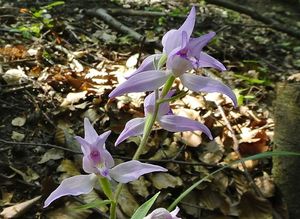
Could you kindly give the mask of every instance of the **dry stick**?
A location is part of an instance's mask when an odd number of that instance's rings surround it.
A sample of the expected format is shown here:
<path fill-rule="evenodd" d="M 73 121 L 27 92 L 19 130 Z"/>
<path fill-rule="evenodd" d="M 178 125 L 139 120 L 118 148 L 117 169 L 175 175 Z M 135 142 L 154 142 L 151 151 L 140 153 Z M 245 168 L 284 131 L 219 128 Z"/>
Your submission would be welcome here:
<path fill-rule="evenodd" d="M 7 144 L 23 145 L 32 146 L 40 146 L 44 147 L 60 149 L 66 151 L 71 152 L 75 154 L 82 154 L 82 152 L 78 151 L 77 151 L 70 149 L 60 146 L 51 144 L 41 143 L 36 143 L 24 142 L 20 142 L 10 141 L 3 139 L 0 138 L 0 142 Z"/>
<path fill-rule="evenodd" d="M 263 16 L 253 9 L 243 6 L 239 5 L 241 4 L 236 4 L 227 0 L 206 0 L 207 3 L 209 3 L 224 7 L 238 12 L 245 14 L 249 16 L 253 19 L 260 21 L 271 26 L 269 27 L 278 31 L 283 32 L 287 34 L 296 38 L 300 39 L 300 32 L 296 29 L 290 28 L 286 25 L 280 23 L 271 18 L 264 16 Z"/>
<path fill-rule="evenodd" d="M 219 103 L 215 102 L 221 115 L 224 120 L 227 127 L 230 132 L 231 132 L 233 141 L 233 148 L 235 152 L 238 156 L 238 159 L 242 159 L 242 157 L 239 151 L 239 143 L 234 131 L 232 127 L 225 114 L 223 109 L 220 105 Z M 249 183 L 252 187 L 253 189 L 259 197 L 264 198 L 264 195 L 255 183 L 248 171 L 246 165 L 244 161 L 241 162 L 241 163 L 245 173 L 245 176 Z"/>
<path fill-rule="evenodd" d="M 107 13 L 107 11 L 101 8 L 94 10 L 90 10 L 86 11 L 87 13 L 87 14 L 95 16 L 100 18 L 113 27 L 120 31 L 129 35 L 140 42 L 143 38 L 143 36 L 135 31 L 128 27 L 123 24 Z"/>
<path fill-rule="evenodd" d="M 144 36 L 140 34 L 134 30 L 127 26 L 123 24 L 113 17 L 107 13 L 107 11 L 101 8 L 94 10 L 87 10 L 86 13 L 87 14 L 91 16 L 95 16 L 100 18 L 108 24 L 117 30 L 123 33 L 127 34 L 136 40 L 140 42 L 143 40 Z M 156 42 L 153 42 L 145 41 L 145 44 L 150 44 L 156 46 L 157 48 L 161 48 L 161 45 L 155 41 Z"/>
<path fill-rule="evenodd" d="M 164 12 L 152 11 L 138 10 L 130 9 L 112 8 L 108 8 L 107 10 L 110 14 L 119 16 L 120 15 L 138 16 L 149 17 L 164 17 L 168 16 L 173 17 L 186 19 L 186 15 L 173 15 L 169 13 Z"/>

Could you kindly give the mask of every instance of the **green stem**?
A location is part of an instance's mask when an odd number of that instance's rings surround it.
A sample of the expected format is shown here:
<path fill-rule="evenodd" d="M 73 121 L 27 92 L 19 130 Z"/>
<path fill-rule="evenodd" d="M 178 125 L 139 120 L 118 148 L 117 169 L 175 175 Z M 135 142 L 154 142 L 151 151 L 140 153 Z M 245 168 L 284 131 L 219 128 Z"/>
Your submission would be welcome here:
<path fill-rule="evenodd" d="M 100 177 L 99 180 L 99 184 L 100 182 L 101 188 L 102 188 L 104 193 L 109 199 L 109 200 L 113 201 L 114 200 L 113 197 L 113 193 L 111 189 L 111 185 L 108 179 L 104 177 Z"/>
<path fill-rule="evenodd" d="M 177 95 L 170 98 L 160 99 L 156 102 L 159 104 L 161 104 L 167 102 L 171 102 L 175 100 L 179 99 L 185 96 L 188 92 L 189 91 L 183 91 L 185 92 L 181 92 Z"/>
<path fill-rule="evenodd" d="M 111 189 L 111 185 L 108 179 L 104 177 L 100 177 L 99 180 L 99 182 L 104 193 L 109 199 L 111 201 L 110 208 L 110 219 L 116 219 L 116 202 L 114 198 L 113 193 Z"/>
<path fill-rule="evenodd" d="M 116 205 L 117 207 L 116 201 L 112 201 L 110 207 L 110 219 L 116 219 Z"/>
<path fill-rule="evenodd" d="M 152 114 L 149 113 L 146 118 L 146 120 L 143 135 L 141 142 L 139 146 L 132 159 L 135 160 L 139 159 L 140 156 L 147 142 L 151 132 L 157 116 L 158 110 L 157 104 L 156 103 L 154 113 Z"/>
<path fill-rule="evenodd" d="M 175 79 L 175 78 L 172 74 L 167 80 L 165 84 L 161 93 L 160 100 L 156 100 L 159 101 L 164 98 L 171 88 Z"/>

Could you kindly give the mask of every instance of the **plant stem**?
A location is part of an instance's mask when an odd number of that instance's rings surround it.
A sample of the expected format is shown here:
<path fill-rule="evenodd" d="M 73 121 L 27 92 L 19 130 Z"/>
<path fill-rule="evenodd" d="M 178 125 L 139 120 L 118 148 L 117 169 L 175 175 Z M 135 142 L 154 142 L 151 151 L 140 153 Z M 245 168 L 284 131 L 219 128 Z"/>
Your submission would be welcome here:
<path fill-rule="evenodd" d="M 111 185 L 108 179 L 104 177 L 100 177 L 99 180 L 99 184 L 100 182 L 101 188 L 102 188 L 104 193 L 109 199 L 109 200 L 113 201 L 113 194 L 111 189 Z"/>
<path fill-rule="evenodd" d="M 146 145 L 156 119 L 158 113 L 159 107 L 162 102 L 163 97 L 168 93 L 171 88 L 175 78 L 174 76 L 170 76 L 164 86 L 161 94 L 159 99 L 155 102 L 155 107 L 153 114 L 150 113 L 147 115 L 144 129 L 143 136 L 138 148 L 133 157 L 132 160 L 138 160 L 140 156 L 144 149 Z M 120 183 L 117 186 L 115 193 L 114 200 L 113 200 L 115 204 L 118 202 L 118 198 L 121 192 L 123 185 L 124 184 Z M 111 219 L 114 219 L 116 216 L 116 206 L 112 206 L 114 205 L 112 204 L 110 209 Z M 111 216 L 114 215 L 114 217 Z"/>
<path fill-rule="evenodd" d="M 156 101 L 158 102 L 162 100 L 164 98 L 171 88 L 175 79 L 175 78 L 172 74 L 167 80 L 164 86 L 160 96 L 160 99 Z"/>
<path fill-rule="evenodd" d="M 116 205 L 117 207 L 116 201 L 112 201 L 110 207 L 110 219 L 116 219 Z"/>
<path fill-rule="evenodd" d="M 110 208 L 110 219 L 116 219 L 116 202 L 114 198 L 113 193 L 111 189 L 111 185 L 108 179 L 104 177 L 100 177 L 99 182 L 104 193 L 109 199 L 111 201 Z"/>

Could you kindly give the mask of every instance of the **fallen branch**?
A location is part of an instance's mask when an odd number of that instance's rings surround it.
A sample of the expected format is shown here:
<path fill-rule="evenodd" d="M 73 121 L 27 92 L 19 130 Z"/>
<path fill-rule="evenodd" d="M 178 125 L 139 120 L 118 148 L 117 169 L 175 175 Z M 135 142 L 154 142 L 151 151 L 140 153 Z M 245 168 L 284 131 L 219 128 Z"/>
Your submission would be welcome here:
<path fill-rule="evenodd" d="M 285 33 L 296 38 L 300 39 L 300 31 L 290 28 L 289 29 L 287 25 L 284 25 L 272 19 L 273 18 L 266 17 L 260 14 L 256 11 L 254 9 L 242 6 L 226 0 L 206 0 L 207 3 L 213 4 L 226 8 L 245 14 L 256 20 L 260 21 L 266 24 L 271 28 L 278 31 Z"/>
<path fill-rule="evenodd" d="M 88 15 L 98 17 L 111 26 L 117 30 L 123 33 L 127 34 L 139 42 L 143 42 L 145 37 L 129 27 L 123 24 L 113 17 L 107 13 L 107 11 L 101 8 L 94 10 L 87 10 L 86 13 Z M 156 42 L 152 42 L 145 40 L 145 44 L 149 44 L 153 45 L 158 48 L 161 48 L 161 45 Z"/>
<path fill-rule="evenodd" d="M 156 17 L 163 17 L 167 16 L 179 18 L 185 19 L 186 17 L 186 15 L 175 15 L 164 12 L 151 11 L 139 10 L 130 9 L 114 8 L 110 8 L 106 10 L 113 15 L 127 15 L 131 16 Z"/>

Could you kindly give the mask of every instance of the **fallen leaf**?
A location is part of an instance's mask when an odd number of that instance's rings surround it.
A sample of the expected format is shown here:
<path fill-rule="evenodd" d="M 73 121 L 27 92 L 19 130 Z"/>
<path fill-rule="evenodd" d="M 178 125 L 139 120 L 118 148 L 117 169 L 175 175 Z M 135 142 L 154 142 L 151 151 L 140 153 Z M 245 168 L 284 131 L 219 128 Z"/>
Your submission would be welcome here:
<path fill-rule="evenodd" d="M 138 61 L 139 54 L 137 54 L 139 53 L 135 54 L 129 57 L 126 62 L 126 67 L 129 68 L 134 68 L 136 65 Z"/>
<path fill-rule="evenodd" d="M 31 207 L 42 197 L 40 196 L 38 196 L 34 198 L 21 203 L 16 204 L 12 206 L 3 209 L 3 210 L 0 214 L 4 219 L 16 218 L 21 216 Z"/>
<path fill-rule="evenodd" d="M 220 209 L 223 214 L 228 215 L 228 212 L 229 214 L 231 204 L 229 199 L 225 194 L 220 192 L 214 191 L 209 187 L 206 188 L 206 189 L 199 191 L 198 196 L 199 194 L 200 206 L 210 210 Z"/>
<path fill-rule="evenodd" d="M 23 70 L 19 67 L 18 69 L 10 69 L 6 71 L 4 75 L 2 75 L 2 77 L 5 81 L 6 83 L 10 85 L 13 84 L 20 84 L 26 82 L 28 79 L 28 77 Z"/>
<path fill-rule="evenodd" d="M 182 186 L 183 183 L 180 177 L 176 177 L 171 175 L 172 174 L 166 173 L 156 173 L 149 176 L 149 177 L 153 184 L 153 186 L 160 190 L 161 189 L 167 188 L 169 187 L 174 188 L 178 186 Z"/>
<path fill-rule="evenodd" d="M 127 185 L 124 185 L 119 197 L 119 203 L 122 210 L 127 216 L 132 216 L 135 211 L 136 211 L 139 206 L 139 205 L 132 194 L 129 191 Z"/>
<path fill-rule="evenodd" d="M 134 191 L 141 196 L 147 198 L 145 197 L 149 196 L 149 192 L 147 188 L 148 187 L 152 184 L 144 178 L 146 177 L 141 176 L 141 177 L 138 178 L 140 179 L 130 182 L 130 184 L 133 191 Z"/>
<path fill-rule="evenodd" d="M 240 214 L 239 213 L 239 218 L 244 219 L 271 219 L 273 218 L 272 213 L 272 207 L 270 203 L 267 199 L 256 197 L 253 193 L 249 192 L 245 192 L 242 196 L 240 202 L 237 207 L 238 207 Z"/>
<path fill-rule="evenodd" d="M 26 122 L 26 117 L 17 117 L 13 119 L 11 123 L 14 127 L 15 126 L 22 127 Z"/>
<path fill-rule="evenodd" d="M 74 106 L 72 105 L 78 103 L 79 101 L 85 99 L 86 97 L 87 91 L 81 91 L 83 92 L 70 93 L 66 96 L 60 106 L 64 108 L 68 108 L 72 110 L 74 110 Z"/>
<path fill-rule="evenodd" d="M 49 150 L 43 155 L 42 159 L 38 162 L 38 164 L 42 164 L 45 163 L 50 160 L 56 160 L 60 159 L 64 157 L 64 153 L 63 150 L 58 149 L 54 148 L 53 148 Z"/>
<path fill-rule="evenodd" d="M 265 198 L 270 198 L 274 196 L 275 194 L 275 185 L 271 177 L 265 172 L 264 172 L 263 176 L 258 177 L 254 179 L 256 184 L 262 193 Z"/>
<path fill-rule="evenodd" d="M 245 139 L 245 138 L 241 140 L 239 146 L 239 150 L 242 156 L 253 155 L 267 151 L 269 148 L 270 147 L 266 144 L 269 140 L 269 138 L 264 130 L 258 130 L 255 135 L 250 137 L 250 138 Z"/>
<path fill-rule="evenodd" d="M 46 213 L 46 218 L 57 219 L 84 219 L 88 218 L 92 211 L 90 209 L 76 210 L 75 209 L 82 205 L 77 202 L 73 201 L 71 202 L 65 202 L 67 203 L 63 206 L 65 207 L 57 208 Z"/>
<path fill-rule="evenodd" d="M 21 133 L 14 131 L 12 133 L 11 139 L 18 141 L 23 141 L 25 137 L 25 135 Z"/>
<path fill-rule="evenodd" d="M 224 154 L 224 150 L 222 146 L 216 142 L 216 140 L 212 141 L 211 141 L 205 144 L 205 147 L 203 148 L 204 152 L 203 150 L 200 154 L 199 152 L 198 158 L 203 162 L 209 164 L 217 164 L 222 158 Z"/>

